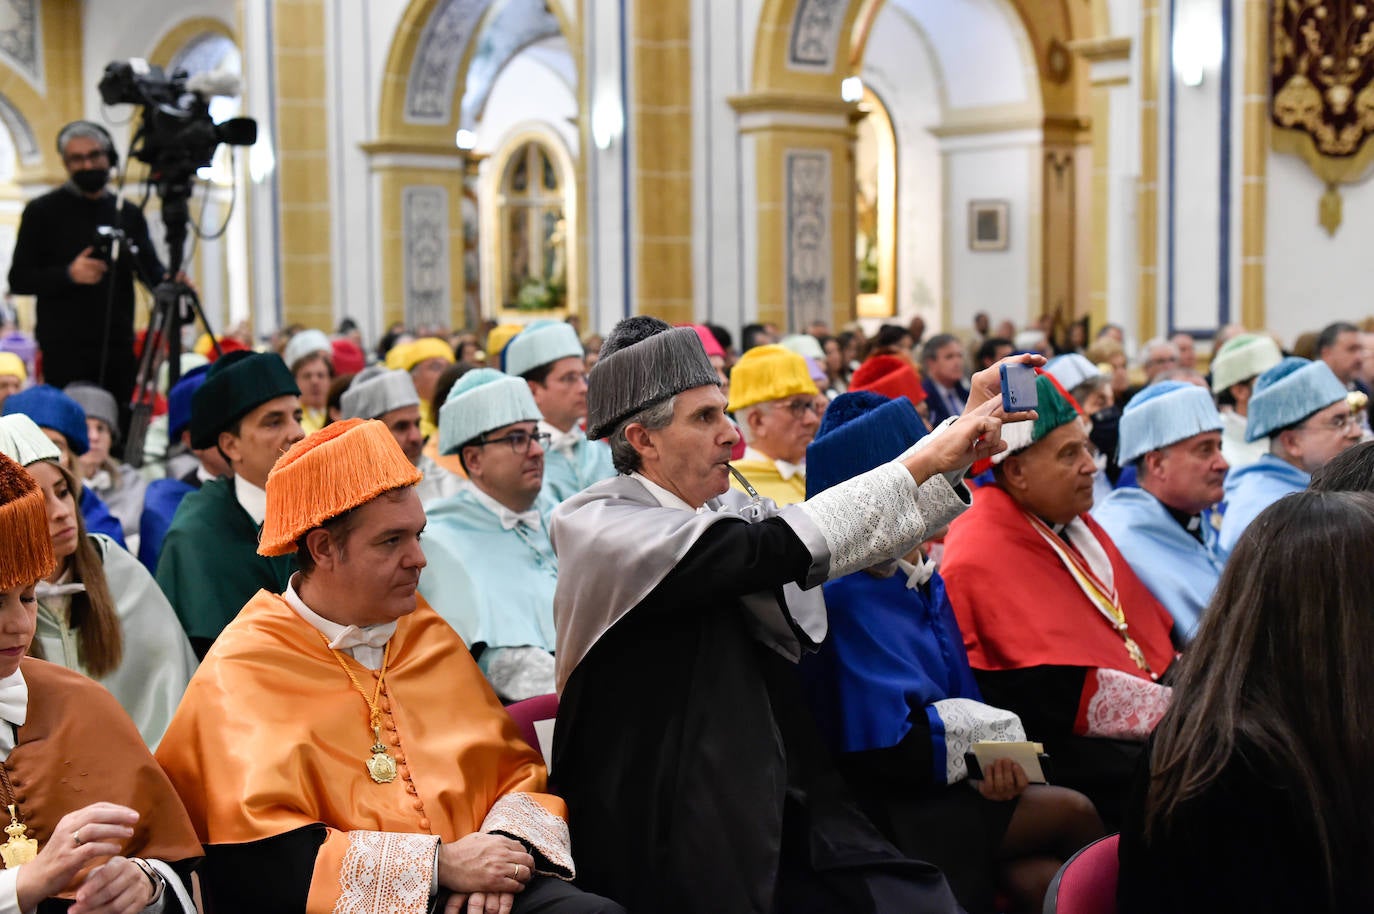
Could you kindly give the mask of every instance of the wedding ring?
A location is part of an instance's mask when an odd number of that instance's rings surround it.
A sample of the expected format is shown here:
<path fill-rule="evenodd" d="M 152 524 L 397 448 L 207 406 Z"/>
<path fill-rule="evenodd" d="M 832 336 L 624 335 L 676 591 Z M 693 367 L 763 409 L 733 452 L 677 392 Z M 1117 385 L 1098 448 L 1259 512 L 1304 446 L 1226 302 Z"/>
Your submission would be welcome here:
<path fill-rule="evenodd" d="M 79 829 L 73 833 L 74 844 L 79 846 L 83 843 L 80 837 Z"/>
<path fill-rule="evenodd" d="M 516 863 L 517 864 L 513 864 L 514 868 L 514 872 L 512 878 L 518 881 L 519 878 L 520 864 Z"/>

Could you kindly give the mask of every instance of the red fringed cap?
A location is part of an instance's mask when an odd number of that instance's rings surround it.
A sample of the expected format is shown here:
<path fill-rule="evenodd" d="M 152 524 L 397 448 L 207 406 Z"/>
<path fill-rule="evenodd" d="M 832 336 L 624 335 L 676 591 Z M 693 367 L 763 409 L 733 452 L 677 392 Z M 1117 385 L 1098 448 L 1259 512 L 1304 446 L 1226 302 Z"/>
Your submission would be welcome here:
<path fill-rule="evenodd" d="M 19 586 L 28 586 L 52 573 L 56 566 L 56 560 L 51 546 L 45 497 L 39 485 L 29 473 L 5 455 L 0 454 L 0 591 L 7 591 Z"/>
<path fill-rule="evenodd" d="M 417 484 L 423 475 L 411 464 L 384 423 L 378 420 L 349 419 L 334 423 L 296 443 L 277 462 L 268 476 L 266 487 L 266 516 L 257 553 L 268 557 L 295 552 L 297 541 L 308 531 L 389 491 Z"/>

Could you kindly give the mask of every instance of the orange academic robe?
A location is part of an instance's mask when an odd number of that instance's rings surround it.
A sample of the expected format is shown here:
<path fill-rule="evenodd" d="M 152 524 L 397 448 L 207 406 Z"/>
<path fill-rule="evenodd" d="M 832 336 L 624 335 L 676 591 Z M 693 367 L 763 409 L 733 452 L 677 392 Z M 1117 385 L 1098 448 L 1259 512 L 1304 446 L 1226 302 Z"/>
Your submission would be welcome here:
<path fill-rule="evenodd" d="M 400 621 L 390 643 L 390 659 L 380 702 L 384 715 L 381 737 L 398 764 L 398 777 L 389 784 L 374 783 L 364 765 L 374 741 L 367 706 L 318 632 L 278 596 L 260 590 L 222 633 L 196 673 L 156 755 L 178 791 L 207 850 L 203 881 L 207 900 L 245 899 L 244 879 L 304 887 L 302 867 L 310 868 L 306 911 L 361 910 L 423 911 L 427 908 L 435 847 L 478 831 L 504 833 L 534 848 L 537 871 L 570 879 L 572 870 L 563 800 L 545 793 L 546 773 L 539 755 L 524 742 L 454 630 L 425 604 Z M 250 861 L 215 866 L 217 853 L 302 832 L 318 834 L 306 853 L 286 842 Z M 371 695 L 377 675 L 344 655 L 360 685 Z"/>

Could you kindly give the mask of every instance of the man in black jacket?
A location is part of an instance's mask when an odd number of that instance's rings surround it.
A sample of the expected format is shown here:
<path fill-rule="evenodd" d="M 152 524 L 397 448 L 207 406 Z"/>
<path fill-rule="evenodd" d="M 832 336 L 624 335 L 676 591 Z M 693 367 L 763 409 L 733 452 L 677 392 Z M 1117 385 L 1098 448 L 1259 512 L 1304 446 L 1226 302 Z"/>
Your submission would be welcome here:
<path fill-rule="evenodd" d="M 105 188 L 118 157 L 110 135 L 97 124 L 80 120 L 64 126 L 57 140 L 69 181 L 28 203 L 23 212 L 9 274 L 10 292 L 37 295 L 36 336 L 43 355 L 43 374 L 46 382 L 60 388 L 76 380 L 92 381 L 111 391 L 120 407 L 120 425 L 127 429 L 130 400 L 135 378 L 133 281 L 136 269 L 146 284 L 160 281 L 165 271 L 154 250 L 143 213 L 128 201 L 116 212 L 116 197 Z M 97 229 L 103 227 L 122 229 L 128 238 L 114 264 L 99 256 Z"/>

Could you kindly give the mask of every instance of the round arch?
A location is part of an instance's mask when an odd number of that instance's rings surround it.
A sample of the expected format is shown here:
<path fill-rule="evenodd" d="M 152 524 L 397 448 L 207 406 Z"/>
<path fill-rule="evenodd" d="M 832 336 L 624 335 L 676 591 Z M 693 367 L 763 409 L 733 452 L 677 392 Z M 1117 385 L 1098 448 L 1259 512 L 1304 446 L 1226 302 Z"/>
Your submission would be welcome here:
<path fill-rule="evenodd" d="M 418 121 L 408 116 L 407 105 L 411 91 L 411 85 L 426 33 L 442 24 L 438 20 L 456 0 L 411 0 L 399 22 L 388 52 L 379 99 L 377 145 L 395 148 L 421 146 L 451 148 L 461 117 L 461 102 L 466 86 L 466 77 L 476 43 L 470 39 L 480 33 L 495 2 L 490 0 L 480 4 L 480 13 L 472 17 L 471 29 L 463 38 L 462 57 L 450 75 L 446 70 L 448 82 L 439 89 L 448 102 L 447 118 L 443 123 Z M 548 0 L 547 7 L 554 16 L 573 57 L 580 97 L 583 75 L 582 46 L 579 29 L 570 17 L 562 0 Z"/>

